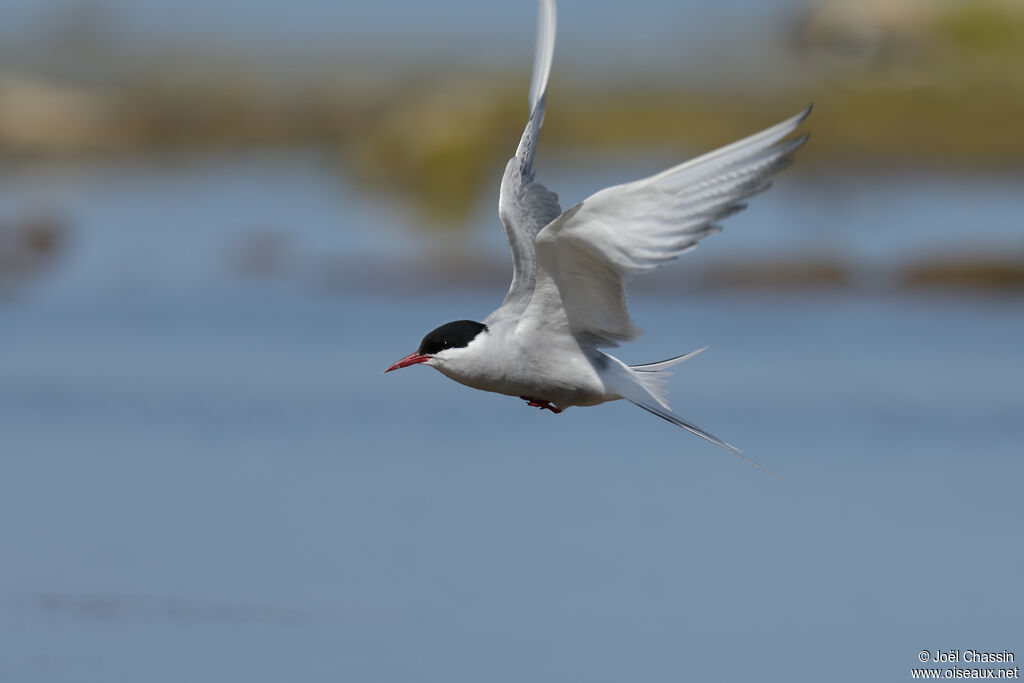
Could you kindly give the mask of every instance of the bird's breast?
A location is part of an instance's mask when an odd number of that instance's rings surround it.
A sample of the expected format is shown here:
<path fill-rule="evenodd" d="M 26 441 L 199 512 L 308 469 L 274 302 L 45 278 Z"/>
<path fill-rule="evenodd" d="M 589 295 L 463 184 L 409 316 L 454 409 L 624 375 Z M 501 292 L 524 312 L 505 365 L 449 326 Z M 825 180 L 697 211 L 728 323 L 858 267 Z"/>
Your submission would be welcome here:
<path fill-rule="evenodd" d="M 455 367 L 437 367 L 443 374 L 460 383 L 473 388 L 517 397 L 521 396 L 548 401 L 560 407 L 595 405 L 618 397 L 609 394 L 593 362 L 576 346 L 560 349 L 525 347 L 507 344 L 501 348 Z"/>

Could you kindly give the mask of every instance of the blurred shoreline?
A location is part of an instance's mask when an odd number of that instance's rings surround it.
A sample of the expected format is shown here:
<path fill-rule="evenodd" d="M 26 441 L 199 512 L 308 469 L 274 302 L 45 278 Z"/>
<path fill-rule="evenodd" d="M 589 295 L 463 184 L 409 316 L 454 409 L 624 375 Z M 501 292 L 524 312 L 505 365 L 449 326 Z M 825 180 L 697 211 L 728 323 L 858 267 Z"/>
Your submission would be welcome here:
<path fill-rule="evenodd" d="M 472 166 L 479 159 L 507 156 L 508 135 L 520 132 L 525 115 L 526 63 L 502 67 L 423 62 L 412 65 L 381 65 L 368 56 L 318 54 L 275 65 L 264 56 L 214 46 L 181 48 L 127 46 L 98 28 L 77 27 L 42 51 L 0 51 L 0 153 L 10 157 L 154 152 L 169 149 L 215 149 L 248 146 L 330 145 L 345 150 L 351 171 L 372 178 L 377 167 L 398 171 L 444 153 Z M 607 74 L 598 79 L 578 66 L 568 72 L 556 65 L 544 135 L 546 144 L 556 149 L 644 147 L 691 151 L 716 146 L 815 103 L 815 142 L 801 156 L 802 163 L 883 165 L 897 163 L 1024 168 L 1024 138 L 1017 133 L 1024 110 L 1024 9 L 1011 2 L 984 0 L 969 4 L 914 0 L 913 27 L 861 10 L 870 27 L 839 25 L 827 10 L 857 4 L 836 0 L 792 20 L 786 45 L 751 63 L 744 79 L 737 78 L 735 65 L 687 64 L 679 76 Z M 705 74 L 698 82 L 685 75 Z"/>
<path fill-rule="evenodd" d="M 892 266 L 863 266 L 831 258 L 755 259 L 734 259 L 715 265 L 688 264 L 662 270 L 630 283 L 630 291 L 635 293 L 662 294 L 706 292 L 737 292 L 776 295 L 806 294 L 909 295 L 925 292 L 1020 296 L 1024 291 L 1024 257 L 1010 257 L 993 254 L 931 256 Z M 393 261 L 376 261 L 364 259 L 334 259 L 311 273 L 316 291 L 406 296 L 450 289 L 493 289 L 500 292 L 507 286 L 510 275 L 508 261 L 475 256 L 455 263 L 447 259 L 419 260 L 396 265 Z"/>
<path fill-rule="evenodd" d="M 382 203 L 410 208 L 419 225 L 437 235 L 466 230 L 490 193 L 525 119 L 526 68 L 457 67 L 439 62 L 374 69 L 371 59 L 336 55 L 309 56 L 282 69 L 267 69 L 266 58 L 211 47 L 183 49 L 126 47 L 99 27 L 75 28 L 38 54 L 0 50 L 0 164 L 11 170 L 24 164 L 232 153 L 239 150 L 324 150 L 336 174 Z M 895 169 L 1024 174 L 1024 11 L 1012 2 L 985 0 L 970 4 L 921 0 L 908 1 L 898 13 L 840 0 L 814 5 L 791 21 L 785 51 L 766 57 L 745 82 L 726 77 L 716 87 L 684 78 L 631 80 L 621 73 L 600 80 L 556 66 L 543 137 L 545 160 L 595 153 L 606 158 L 641 154 L 676 159 L 690 157 L 766 127 L 814 102 L 815 111 L 805 126 L 812 138 L 798 156 L 799 169 L 812 174 L 839 167 L 863 175 Z M 806 254 L 766 263 L 759 259 L 699 268 L 672 285 L 724 289 L 900 291 L 927 289 L 1024 292 L 1024 241 L 1010 251 L 973 244 L 963 250 L 907 257 L 903 264 L 866 270 L 855 262 Z M 75 229 L 73 216 L 63 226 L 42 206 L 48 224 L 41 233 L 35 216 L 0 215 L 0 292 L 33 278 L 61 255 Z M 385 263 L 325 268 L 324 282 L 348 285 L 356 281 L 403 282 L 414 272 L 422 282 L 493 282 L 463 262 L 438 265 L 425 262 L 396 268 Z M 265 243 L 254 260 L 279 259 Z M 488 264 L 488 271 L 505 276 L 505 266 Z"/>

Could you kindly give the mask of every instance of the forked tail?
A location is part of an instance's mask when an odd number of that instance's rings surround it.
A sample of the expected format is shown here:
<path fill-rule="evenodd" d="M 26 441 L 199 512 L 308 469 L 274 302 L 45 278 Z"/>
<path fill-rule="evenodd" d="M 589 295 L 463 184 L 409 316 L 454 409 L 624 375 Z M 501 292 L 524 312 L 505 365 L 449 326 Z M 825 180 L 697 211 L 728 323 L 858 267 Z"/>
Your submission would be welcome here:
<path fill-rule="evenodd" d="M 759 463 L 747 457 L 736 447 L 689 422 L 672 411 L 667 401 L 668 395 L 666 387 L 668 379 L 672 374 L 672 367 L 704 351 L 707 346 L 687 354 L 655 363 L 633 366 L 629 366 L 612 356 L 605 354 L 609 361 L 609 377 L 616 392 L 624 398 L 647 411 L 688 431 L 730 452 L 774 477 L 779 478 L 776 474 Z"/>

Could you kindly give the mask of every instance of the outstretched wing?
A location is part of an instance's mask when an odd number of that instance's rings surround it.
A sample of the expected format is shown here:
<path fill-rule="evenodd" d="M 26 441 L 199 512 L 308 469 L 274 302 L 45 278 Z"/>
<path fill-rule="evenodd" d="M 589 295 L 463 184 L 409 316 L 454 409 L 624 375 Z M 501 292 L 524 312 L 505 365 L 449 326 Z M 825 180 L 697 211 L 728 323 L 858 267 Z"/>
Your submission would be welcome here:
<path fill-rule="evenodd" d="M 515 155 L 507 164 L 501 182 L 498 207 L 500 220 L 505 231 L 513 259 L 513 279 L 503 305 L 514 305 L 525 307 L 534 289 L 536 264 L 535 251 L 535 238 L 542 228 L 561 214 L 561 208 L 556 195 L 534 181 L 533 160 L 540 128 L 543 122 L 547 84 L 553 57 L 556 23 L 554 0 L 540 0 L 539 7 L 538 34 L 529 100 L 530 115 Z"/>
<path fill-rule="evenodd" d="M 615 346 L 618 342 L 633 339 L 640 333 L 627 312 L 625 284 L 630 276 L 654 270 L 696 246 L 698 240 L 721 229 L 717 222 L 746 207 L 742 200 L 770 187 L 770 177 L 791 163 L 793 152 L 805 142 L 807 136 L 784 141 L 810 113 L 810 107 L 802 113 L 761 132 L 650 177 L 601 190 L 559 216 L 539 233 L 535 242 L 538 265 L 534 295 L 522 317 L 521 325 L 541 327 L 562 326 L 586 343 L 596 346 Z"/>

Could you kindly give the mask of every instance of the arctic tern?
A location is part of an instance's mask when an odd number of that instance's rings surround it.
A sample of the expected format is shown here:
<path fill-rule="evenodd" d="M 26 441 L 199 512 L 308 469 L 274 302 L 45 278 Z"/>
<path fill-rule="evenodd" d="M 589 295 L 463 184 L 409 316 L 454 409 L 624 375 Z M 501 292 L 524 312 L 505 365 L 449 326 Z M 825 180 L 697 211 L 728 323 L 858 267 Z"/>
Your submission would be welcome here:
<path fill-rule="evenodd" d="M 417 364 L 429 365 L 457 382 L 473 388 L 522 398 L 532 406 L 558 413 L 571 406 L 591 406 L 622 398 L 763 468 L 734 447 L 675 414 L 669 406 L 665 385 L 673 367 L 704 349 L 655 363 L 630 366 L 602 350 L 636 338 L 640 333 L 628 313 L 625 286 L 631 276 L 651 272 L 697 246 L 699 240 L 720 230 L 719 221 L 745 208 L 743 200 L 770 187 L 770 177 L 787 166 L 808 136 L 785 140 L 810 113 L 810 108 L 768 129 L 644 179 L 603 189 L 563 212 L 556 194 L 534 180 L 533 159 L 544 115 L 547 85 L 553 56 L 556 18 L 554 0 L 540 0 L 538 36 L 529 99 L 529 118 L 514 156 L 508 161 L 500 185 L 498 212 L 513 258 L 513 280 L 501 306 L 482 321 L 461 320 L 445 324 L 426 334 L 417 350 L 388 367 L 385 372 Z"/>

